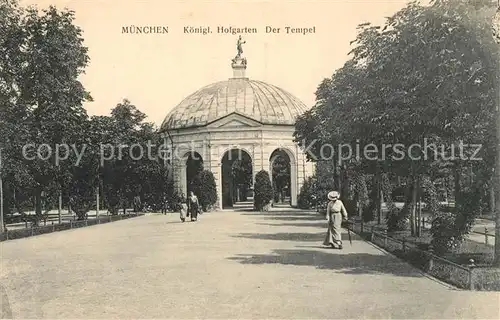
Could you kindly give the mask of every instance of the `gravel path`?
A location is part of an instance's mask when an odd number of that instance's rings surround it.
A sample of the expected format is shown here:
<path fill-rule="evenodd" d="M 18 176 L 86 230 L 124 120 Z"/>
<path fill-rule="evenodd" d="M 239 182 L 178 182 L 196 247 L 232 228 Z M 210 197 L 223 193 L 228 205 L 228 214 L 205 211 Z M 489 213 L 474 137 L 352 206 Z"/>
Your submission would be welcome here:
<path fill-rule="evenodd" d="M 26 318 L 170 318 L 183 319 L 206 318 L 244 319 L 295 318 L 309 319 L 344 318 L 370 319 L 446 318 L 453 319 L 466 318 L 499 319 L 499 293 L 470 292 L 453 289 L 423 275 L 413 268 L 367 243 L 355 238 L 351 247 L 347 240 L 343 251 L 321 248 L 325 223 L 312 213 L 283 211 L 262 213 L 224 211 L 201 215 L 201 221 L 180 223 L 175 215 L 151 215 L 117 222 L 0 243 L 2 262 L 0 291 L 3 317 Z"/>

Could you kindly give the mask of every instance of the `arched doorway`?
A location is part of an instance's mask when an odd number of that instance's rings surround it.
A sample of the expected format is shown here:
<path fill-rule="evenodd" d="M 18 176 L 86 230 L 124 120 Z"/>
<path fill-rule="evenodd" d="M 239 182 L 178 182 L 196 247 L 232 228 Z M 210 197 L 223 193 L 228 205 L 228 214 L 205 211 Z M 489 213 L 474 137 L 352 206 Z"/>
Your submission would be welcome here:
<path fill-rule="evenodd" d="M 242 201 L 246 201 L 252 188 L 253 179 L 252 160 L 249 154 L 245 151 L 241 149 L 231 149 L 224 153 L 221 162 L 222 184 L 222 208 L 231 208 L 237 202 Z"/>
<path fill-rule="evenodd" d="M 186 161 L 186 186 L 187 196 L 191 190 L 197 194 L 199 183 L 197 180 L 198 175 L 203 169 L 203 159 L 199 153 L 192 151 L 194 152 L 189 152 L 185 155 Z"/>
<path fill-rule="evenodd" d="M 273 203 L 278 204 L 284 204 L 293 205 L 292 200 L 292 196 L 295 191 L 292 184 L 292 168 L 291 161 L 290 157 L 286 151 L 281 149 L 275 149 L 270 156 L 271 178 L 273 189 L 274 196 Z"/>

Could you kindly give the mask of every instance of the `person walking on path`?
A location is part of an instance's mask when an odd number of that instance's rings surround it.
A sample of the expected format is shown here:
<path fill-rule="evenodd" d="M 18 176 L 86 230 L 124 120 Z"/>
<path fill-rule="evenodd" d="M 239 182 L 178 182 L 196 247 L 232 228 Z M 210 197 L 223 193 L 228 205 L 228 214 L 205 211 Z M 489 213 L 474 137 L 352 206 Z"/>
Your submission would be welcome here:
<path fill-rule="evenodd" d="M 168 202 L 167 197 L 165 194 L 162 198 L 161 208 L 162 212 L 160 213 L 164 214 L 167 214 L 168 208 Z"/>
<path fill-rule="evenodd" d="M 342 249 L 341 226 L 343 220 L 348 220 L 347 211 L 343 203 L 339 198 L 340 194 L 336 191 L 331 191 L 327 196 L 329 201 L 327 206 L 326 213 L 325 217 L 328 222 L 328 228 L 326 236 L 324 243 L 325 246 L 330 246 L 334 248 Z"/>
<path fill-rule="evenodd" d="M 181 194 L 180 198 L 179 196 L 179 201 L 178 203 L 180 215 L 180 220 L 183 222 L 185 222 L 187 213 L 188 213 L 188 207 L 186 198 L 184 194 Z"/>
<path fill-rule="evenodd" d="M 199 202 L 197 196 L 193 193 L 195 192 L 191 191 L 190 194 L 188 202 L 189 204 L 189 213 L 191 217 L 191 221 L 197 221 L 198 217 L 198 214 L 200 210 L 200 207 Z"/>

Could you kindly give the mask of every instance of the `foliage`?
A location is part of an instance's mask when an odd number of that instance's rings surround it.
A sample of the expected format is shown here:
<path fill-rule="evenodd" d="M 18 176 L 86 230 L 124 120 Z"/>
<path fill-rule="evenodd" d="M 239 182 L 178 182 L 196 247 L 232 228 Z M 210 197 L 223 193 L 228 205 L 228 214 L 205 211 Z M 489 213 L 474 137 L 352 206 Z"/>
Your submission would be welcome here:
<path fill-rule="evenodd" d="M 370 193 L 368 197 L 369 201 L 368 205 L 364 208 L 363 213 L 363 221 L 367 222 L 372 221 L 377 217 L 378 212 L 378 208 L 380 200 L 379 190 L 378 185 L 378 180 L 376 179 L 380 178 L 376 175 L 373 175 L 372 180 L 371 189 Z"/>
<path fill-rule="evenodd" d="M 327 201 L 327 195 L 330 191 L 335 190 L 335 179 L 333 165 L 331 162 L 325 162 L 318 162 L 316 166 L 316 186 L 315 190 L 316 194 L 316 198 L 319 205 L 324 205 Z"/>
<path fill-rule="evenodd" d="M 366 180 L 366 176 L 361 172 L 358 171 L 353 173 L 353 180 L 354 188 L 358 205 L 362 208 L 363 208 L 368 204 L 369 200 L 368 190 Z"/>
<path fill-rule="evenodd" d="M 480 207 L 481 198 L 478 196 L 478 192 L 479 186 L 470 190 L 462 192 L 462 193 L 455 203 L 455 216 L 454 225 L 456 232 L 456 236 L 459 241 L 463 240 L 467 234 L 469 234 L 472 229 L 473 224 L 476 217 L 478 213 L 477 208 Z"/>
<path fill-rule="evenodd" d="M 39 12 L 36 8 L 20 8 L 14 0 L 2 4 L 2 14 L 6 15 L 7 27 L 1 35 L 1 82 L 0 102 L 3 106 L 2 111 L 1 135 L 6 138 L 0 147 L 5 151 L 5 175 L 7 184 L 14 190 L 25 190 L 33 194 L 36 199 L 36 216 L 39 221 L 42 214 L 42 193 L 67 184 L 71 180 L 70 161 L 64 164 L 56 162 L 55 153 L 45 149 L 43 154 L 48 156 L 43 159 L 39 157 L 28 159 L 22 153 L 22 147 L 31 143 L 34 149 L 46 144 L 54 151 L 57 144 L 65 143 L 69 145 L 80 143 L 84 123 L 87 116 L 81 103 L 92 99 L 78 80 L 89 60 L 86 47 L 84 47 L 80 28 L 74 25 L 74 12 L 66 10 L 60 12 L 53 6 Z"/>
<path fill-rule="evenodd" d="M 408 228 L 408 221 L 407 217 L 402 210 L 398 209 L 392 200 L 392 196 L 393 192 L 391 183 L 387 174 L 382 174 L 382 182 L 381 186 L 382 190 L 385 200 L 388 211 L 386 217 L 387 232 L 403 231 Z"/>
<path fill-rule="evenodd" d="M 290 175 L 291 177 L 290 168 L 290 163 L 288 155 L 283 151 L 279 150 L 276 157 L 273 162 L 272 167 L 272 178 L 273 186 L 275 197 L 275 201 L 278 201 L 280 196 L 285 188 L 290 188 Z"/>
<path fill-rule="evenodd" d="M 495 159 L 494 115 L 496 98 L 500 87 L 498 69 L 499 49 L 491 36 L 491 17 L 494 11 L 491 1 L 448 0 L 435 2 L 427 7 L 414 2 L 387 19 L 385 26 L 379 27 L 367 23 L 359 26 L 358 34 L 353 43 L 352 58 L 329 78 L 321 82 L 316 93 L 316 105 L 297 120 L 294 133 L 295 141 L 308 150 L 308 160 L 320 160 L 320 146 L 324 144 L 357 146 L 361 151 L 371 144 L 378 147 L 376 159 L 365 157 L 344 161 L 345 169 L 367 177 L 380 172 L 405 181 L 420 181 L 422 190 L 413 199 L 409 182 L 405 195 L 405 205 L 400 212 L 391 205 L 392 184 L 383 177 L 382 190 L 389 207 L 388 222 L 392 230 L 405 228 L 409 216 L 414 226 L 416 216 L 411 214 L 419 200 L 424 200 L 433 214 L 437 215 L 440 210 L 435 182 L 442 181 L 443 188 L 450 189 L 450 181 L 455 180 L 456 199 L 467 187 L 465 180 L 484 181 L 477 193 L 479 200 L 488 196 L 485 181 L 490 181 Z M 486 206 L 476 203 L 473 208 L 463 209 L 457 208 L 453 227 L 461 230 L 455 237 L 467 231 L 470 219 L 464 216 L 465 212 L 484 211 Z M 484 147 L 478 155 L 483 161 L 469 161 L 459 156 L 461 141 L 468 144 L 480 144 Z M 371 191 L 369 206 L 363 209 L 365 221 L 374 219 L 379 194 L 369 187 Z M 330 170 L 316 175 L 319 184 L 333 181 L 334 173 Z M 397 144 L 405 146 L 402 150 L 380 148 Z M 424 147 L 419 150 L 405 148 L 416 143 Z M 465 157 L 471 157 L 473 150 L 465 150 Z M 446 232 L 446 227 L 434 228 Z M 454 168 L 460 168 L 454 177 Z M 403 194 L 401 185 L 397 193 Z M 443 222 L 439 226 L 449 225 Z"/>
<path fill-rule="evenodd" d="M 301 188 L 300 192 L 298 196 L 298 207 L 301 209 L 310 209 L 316 206 L 318 200 L 316 196 L 316 177 L 314 176 L 312 177 L 308 177 L 304 182 Z"/>
<path fill-rule="evenodd" d="M 478 213 L 477 209 L 480 205 L 481 199 L 477 195 L 478 186 L 477 188 L 464 192 L 463 191 L 457 200 L 454 212 L 438 213 L 432 222 L 431 233 L 433 237 L 432 242 L 437 252 L 444 253 L 454 249 L 462 243 L 471 230 Z"/>
<path fill-rule="evenodd" d="M 390 211 L 395 208 L 395 205 L 392 199 L 393 188 L 389 178 L 389 174 L 382 174 L 381 179 L 381 190 L 387 207 L 389 211 Z"/>
<path fill-rule="evenodd" d="M 234 160 L 232 164 L 232 171 L 233 181 L 237 181 L 241 185 L 249 188 L 252 184 L 252 163 L 250 159 L 245 156 L 241 156 Z"/>
<path fill-rule="evenodd" d="M 421 186 L 423 193 L 424 191 L 423 200 L 426 204 L 426 208 L 428 212 L 430 212 L 433 216 L 437 214 L 440 209 L 440 203 L 438 197 L 437 190 L 435 185 L 429 176 L 424 176 L 422 179 L 422 184 Z"/>
<path fill-rule="evenodd" d="M 369 222 L 374 220 L 376 216 L 376 201 L 370 201 L 368 206 L 364 207 L 362 213 L 362 218 L 364 222 Z"/>
<path fill-rule="evenodd" d="M 196 180 L 199 181 L 199 187 L 196 193 L 198 196 L 199 201 L 204 211 L 208 211 L 217 201 L 217 192 L 216 187 L 215 178 L 212 172 L 208 170 L 204 170 L 200 172 Z"/>
<path fill-rule="evenodd" d="M 257 173 L 255 177 L 254 192 L 254 209 L 258 211 L 264 211 L 270 203 L 273 198 L 273 191 L 268 171 L 262 170 Z"/>
<path fill-rule="evenodd" d="M 406 214 L 401 210 L 395 207 L 392 207 L 387 213 L 386 219 L 387 231 L 390 232 L 403 231 L 408 229 L 408 218 Z"/>
<path fill-rule="evenodd" d="M 19 7 L 17 1 L 9 0 L 0 3 L 0 18 L 2 22 L 0 33 L 0 137 L 3 164 L 1 173 L 5 187 L 6 208 L 13 208 L 23 215 L 25 210 L 32 210 L 35 202 L 35 224 L 41 219 L 44 213 L 56 206 L 59 193 L 80 219 L 84 218 L 89 209 L 94 206 L 96 189 L 100 185 L 108 209 L 115 214 L 138 194 L 149 205 L 160 204 L 165 195 L 173 192 L 170 176 L 170 168 L 156 158 L 138 155 L 139 150 L 122 149 L 120 155 L 119 146 L 140 145 L 144 151 L 156 156 L 162 141 L 153 125 L 144 121 L 146 116 L 126 99 L 112 110 L 111 116 L 88 117 L 82 103 L 93 100 L 79 80 L 89 60 L 80 28 L 74 24 L 74 12 L 67 10 L 59 11 L 53 6 L 41 11 L 33 7 L 25 8 Z M 44 148 L 46 158 L 34 157 L 36 150 L 47 144 L 54 152 L 58 145 L 69 146 L 69 150 L 63 149 L 60 154 L 64 158 L 57 162 L 56 153 Z M 23 154 L 23 146 L 31 146 L 27 151 L 27 158 Z M 100 162 L 103 150 L 107 160 Z M 103 145 L 110 147 L 100 150 Z M 154 146 L 148 149 L 148 143 Z"/>
<path fill-rule="evenodd" d="M 459 239 L 457 239 L 457 232 L 455 228 L 455 216 L 451 213 L 444 213 L 440 213 L 433 219 L 431 229 L 432 238 L 431 243 L 435 252 L 439 254 L 445 253 L 457 247 L 459 243 Z"/>

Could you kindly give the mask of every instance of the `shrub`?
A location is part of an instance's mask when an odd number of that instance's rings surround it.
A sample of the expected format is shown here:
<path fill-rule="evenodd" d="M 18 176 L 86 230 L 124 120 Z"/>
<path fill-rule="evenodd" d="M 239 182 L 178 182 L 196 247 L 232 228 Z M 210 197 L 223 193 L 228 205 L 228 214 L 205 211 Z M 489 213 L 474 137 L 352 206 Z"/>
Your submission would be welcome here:
<path fill-rule="evenodd" d="M 198 196 L 200 204 L 205 212 L 212 207 L 216 203 L 217 199 L 217 193 L 215 180 L 214 176 L 212 172 L 207 170 L 204 170 L 198 174 L 198 180 L 200 184 L 198 188 Z"/>
<path fill-rule="evenodd" d="M 466 236 L 470 233 L 477 214 L 477 209 L 480 205 L 481 198 L 477 197 L 478 189 L 472 188 L 472 189 L 462 193 L 457 199 L 456 206 L 451 212 L 442 212 L 438 213 L 432 223 L 431 232 L 433 238 L 431 243 L 437 253 L 442 254 L 457 248 L 465 239 Z"/>
<path fill-rule="evenodd" d="M 460 241 L 457 238 L 457 232 L 455 224 L 455 217 L 453 213 L 447 213 L 441 212 L 436 215 L 432 222 L 432 225 L 430 230 L 432 237 L 431 243 L 436 253 L 441 254 L 445 253 L 457 247 Z"/>
<path fill-rule="evenodd" d="M 362 217 L 362 218 L 364 222 L 369 222 L 374 220 L 375 218 L 376 204 L 374 201 L 370 201 L 369 205 L 363 208 Z"/>
<path fill-rule="evenodd" d="M 455 210 L 455 228 L 457 232 L 457 237 L 458 235 L 461 241 L 465 235 L 469 234 L 471 230 L 475 220 L 478 210 L 481 206 L 480 188 L 476 187 L 464 192 L 460 195 L 456 201 Z"/>
<path fill-rule="evenodd" d="M 316 190 L 316 184 L 315 177 L 308 177 L 307 179 L 302 186 L 298 197 L 298 207 L 301 209 L 309 209 L 317 205 Z"/>
<path fill-rule="evenodd" d="M 254 209 L 260 211 L 265 210 L 267 206 L 273 198 L 273 191 L 269 174 L 266 170 L 261 170 L 256 174 L 254 188 Z"/>
<path fill-rule="evenodd" d="M 391 206 L 388 211 L 386 220 L 387 230 L 389 232 L 403 231 L 408 229 L 409 223 L 409 222 L 404 212 L 396 207 L 395 206 Z"/>

